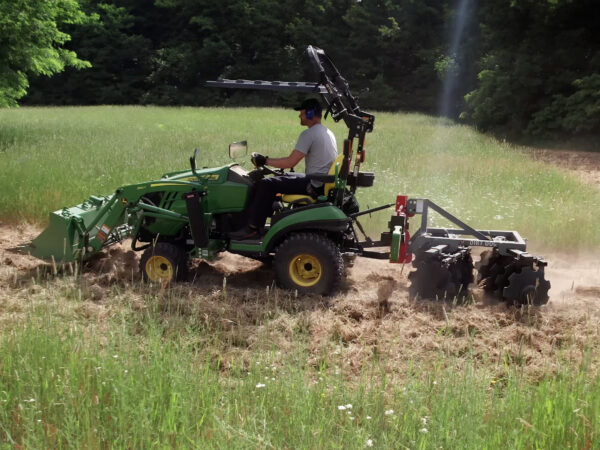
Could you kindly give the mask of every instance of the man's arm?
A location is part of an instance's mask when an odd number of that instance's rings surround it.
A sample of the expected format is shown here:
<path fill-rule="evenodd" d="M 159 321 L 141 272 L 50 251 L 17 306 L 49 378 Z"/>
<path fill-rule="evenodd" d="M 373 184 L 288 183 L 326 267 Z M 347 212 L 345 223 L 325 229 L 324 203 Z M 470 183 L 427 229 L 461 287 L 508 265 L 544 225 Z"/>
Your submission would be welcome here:
<path fill-rule="evenodd" d="M 286 169 L 295 167 L 306 155 L 298 150 L 294 149 L 291 154 L 287 157 L 281 158 L 267 158 L 266 164 L 270 166 L 282 169 Z"/>

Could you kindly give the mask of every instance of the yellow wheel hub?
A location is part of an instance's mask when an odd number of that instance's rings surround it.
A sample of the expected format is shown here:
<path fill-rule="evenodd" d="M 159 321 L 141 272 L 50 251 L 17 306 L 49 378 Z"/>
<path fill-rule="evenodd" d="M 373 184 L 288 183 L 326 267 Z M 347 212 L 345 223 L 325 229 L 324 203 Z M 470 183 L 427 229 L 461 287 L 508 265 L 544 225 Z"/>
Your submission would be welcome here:
<path fill-rule="evenodd" d="M 150 281 L 168 281 L 172 280 L 174 274 L 173 267 L 170 261 L 166 257 L 158 255 L 154 255 L 149 258 L 145 265 L 145 269 L 147 276 Z"/>
<path fill-rule="evenodd" d="M 299 254 L 290 261 L 289 268 L 289 274 L 293 282 L 298 285 L 304 287 L 308 287 L 316 285 L 322 277 L 322 266 L 319 260 L 315 256 L 308 254 Z"/>

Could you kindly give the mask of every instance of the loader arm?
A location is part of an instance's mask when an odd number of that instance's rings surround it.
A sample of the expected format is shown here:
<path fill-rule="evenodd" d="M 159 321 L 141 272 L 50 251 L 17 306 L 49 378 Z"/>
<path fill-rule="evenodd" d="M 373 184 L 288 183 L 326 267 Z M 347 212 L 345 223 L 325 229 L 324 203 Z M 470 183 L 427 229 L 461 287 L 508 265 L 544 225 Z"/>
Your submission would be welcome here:
<path fill-rule="evenodd" d="M 73 207 L 55 211 L 50 214 L 49 226 L 29 245 L 21 248 L 21 250 L 41 259 L 53 260 L 62 264 L 88 258 L 102 249 L 130 237 L 135 239 L 145 218 L 157 218 L 182 225 L 188 223 L 187 215 L 153 205 L 145 201 L 144 197 L 156 192 L 164 192 L 167 188 L 176 198 L 183 197 L 184 193 L 192 191 L 202 191 L 207 188 L 202 181 L 159 180 L 126 186 L 117 189 L 113 195 L 104 197 L 92 196 L 82 203 Z"/>

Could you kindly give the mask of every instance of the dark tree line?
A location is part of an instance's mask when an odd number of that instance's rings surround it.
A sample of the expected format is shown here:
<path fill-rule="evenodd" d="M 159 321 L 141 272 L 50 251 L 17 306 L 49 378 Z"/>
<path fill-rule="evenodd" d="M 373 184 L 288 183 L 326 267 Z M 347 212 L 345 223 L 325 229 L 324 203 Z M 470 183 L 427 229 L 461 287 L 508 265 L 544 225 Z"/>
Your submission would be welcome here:
<path fill-rule="evenodd" d="M 32 80 L 28 96 L 22 99 L 21 104 L 122 104 L 207 105 L 288 104 L 296 99 L 292 96 L 215 90 L 203 87 L 203 81 L 220 77 L 281 80 L 314 80 L 314 76 L 304 56 L 308 43 L 325 49 L 349 81 L 366 109 L 419 111 L 450 116 L 508 136 L 530 136 L 555 137 L 600 135 L 600 11 L 595 0 L 220 0 L 79 0 L 81 8 L 92 20 L 64 26 L 73 39 L 64 45 L 93 66 L 83 70 L 69 68 L 51 78 L 39 77 Z"/>

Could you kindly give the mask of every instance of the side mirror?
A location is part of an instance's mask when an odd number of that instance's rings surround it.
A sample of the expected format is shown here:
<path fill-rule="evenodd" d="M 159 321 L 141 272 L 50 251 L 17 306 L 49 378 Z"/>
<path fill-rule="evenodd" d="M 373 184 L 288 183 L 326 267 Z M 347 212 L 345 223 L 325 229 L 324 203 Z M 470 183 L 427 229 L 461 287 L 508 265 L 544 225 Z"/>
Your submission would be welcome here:
<path fill-rule="evenodd" d="M 229 145 L 229 155 L 231 159 L 236 159 L 247 155 L 247 151 L 248 149 L 246 140 L 238 142 L 235 142 Z"/>
<path fill-rule="evenodd" d="M 193 174 L 196 175 L 196 159 L 198 151 L 197 147 L 194 151 L 193 157 L 190 157 L 190 163 L 191 169 Z"/>

